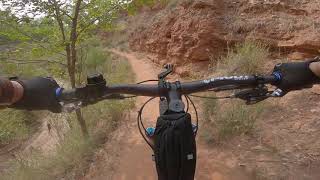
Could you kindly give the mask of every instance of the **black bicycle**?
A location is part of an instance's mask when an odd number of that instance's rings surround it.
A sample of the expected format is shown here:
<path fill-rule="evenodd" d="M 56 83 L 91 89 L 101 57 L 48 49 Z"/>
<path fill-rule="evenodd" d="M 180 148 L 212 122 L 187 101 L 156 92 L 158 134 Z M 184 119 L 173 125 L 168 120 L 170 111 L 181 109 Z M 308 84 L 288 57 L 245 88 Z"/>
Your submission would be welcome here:
<path fill-rule="evenodd" d="M 166 77 L 173 71 L 172 65 L 166 65 L 164 71 L 159 74 L 157 80 L 149 80 L 141 82 L 137 84 L 127 84 L 108 86 L 102 75 L 94 75 L 88 77 L 86 86 L 69 90 L 57 89 L 57 95 L 60 101 L 67 110 L 71 110 L 99 102 L 108 99 L 125 99 L 140 96 L 147 96 L 151 97 L 141 108 L 138 114 L 137 121 L 139 130 L 142 136 L 152 149 L 154 153 L 154 158 L 156 165 L 158 177 L 159 180 L 193 180 L 195 172 L 197 155 L 196 148 L 195 137 L 199 128 L 198 123 L 198 115 L 195 104 L 190 97 L 207 98 L 238 98 L 244 100 L 248 105 L 257 103 L 271 97 L 281 97 L 283 92 L 279 89 L 269 90 L 268 84 L 274 85 L 281 81 L 281 74 L 275 73 L 266 76 L 256 75 L 217 77 L 203 80 L 181 83 L 180 81 L 172 82 L 166 81 Z M 159 108 L 160 112 L 154 132 L 150 132 L 150 130 L 145 128 L 142 119 L 142 112 L 145 105 L 156 97 L 160 98 Z M 231 95 L 222 97 L 210 97 L 191 95 L 194 93 L 208 91 L 225 91 L 228 90 L 235 90 Z M 190 102 L 195 110 L 196 120 L 195 125 L 192 124 L 191 116 L 188 112 Z M 151 81 L 159 82 L 156 84 L 142 84 Z M 186 100 L 186 107 L 183 101 L 183 96 Z"/>

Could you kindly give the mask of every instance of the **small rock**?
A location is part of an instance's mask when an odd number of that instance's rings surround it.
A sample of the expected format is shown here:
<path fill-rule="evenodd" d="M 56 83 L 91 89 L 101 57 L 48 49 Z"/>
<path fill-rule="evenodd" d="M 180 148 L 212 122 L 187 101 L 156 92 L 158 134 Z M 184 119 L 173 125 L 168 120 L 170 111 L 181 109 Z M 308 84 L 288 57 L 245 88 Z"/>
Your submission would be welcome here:
<path fill-rule="evenodd" d="M 319 112 L 319 110 L 315 109 L 311 109 L 310 112 L 313 113 Z"/>
<path fill-rule="evenodd" d="M 260 145 L 250 148 L 253 150 L 262 151 L 264 148 Z"/>
<path fill-rule="evenodd" d="M 243 163 L 239 163 L 238 166 L 243 167 L 245 167 L 247 165 Z"/>
<path fill-rule="evenodd" d="M 291 152 L 289 149 L 287 149 L 283 152 L 287 154 Z"/>

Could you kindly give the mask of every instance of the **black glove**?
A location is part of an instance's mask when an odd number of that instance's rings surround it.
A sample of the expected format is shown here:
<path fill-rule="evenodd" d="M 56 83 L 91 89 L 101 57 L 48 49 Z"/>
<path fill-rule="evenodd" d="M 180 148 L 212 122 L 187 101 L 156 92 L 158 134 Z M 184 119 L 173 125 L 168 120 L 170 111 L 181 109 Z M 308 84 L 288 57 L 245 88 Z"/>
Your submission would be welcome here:
<path fill-rule="evenodd" d="M 294 90 L 298 90 L 304 88 L 308 88 L 312 87 L 312 85 L 320 82 L 320 79 L 311 71 L 309 67 L 310 63 L 318 61 L 318 57 L 314 59 L 303 62 L 282 63 L 278 64 L 274 67 L 273 74 L 277 74 L 281 76 L 281 81 L 280 81 L 275 84 L 274 85 L 281 89 L 283 91 L 283 95 L 284 95 L 288 92 Z"/>
<path fill-rule="evenodd" d="M 16 78 L 10 80 L 16 81 L 22 85 L 24 89 L 24 93 L 22 99 L 10 106 L 12 108 L 30 110 L 48 110 L 52 112 L 57 113 L 61 112 L 62 108 L 57 99 L 56 95 L 56 91 L 59 87 L 59 86 L 55 80 L 51 78 L 50 78 L 37 77 L 29 80 L 21 80 Z"/>

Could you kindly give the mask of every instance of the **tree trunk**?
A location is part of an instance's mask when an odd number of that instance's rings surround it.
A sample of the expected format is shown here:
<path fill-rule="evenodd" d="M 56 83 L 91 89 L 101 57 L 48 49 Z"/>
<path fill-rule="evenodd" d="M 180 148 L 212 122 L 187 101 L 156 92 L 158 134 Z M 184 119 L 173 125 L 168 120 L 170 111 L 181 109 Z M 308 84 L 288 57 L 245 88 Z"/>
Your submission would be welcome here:
<path fill-rule="evenodd" d="M 77 39 L 77 31 L 78 19 L 80 8 L 80 7 L 82 0 L 78 0 L 76 3 L 76 5 L 74 11 L 74 15 L 73 15 L 71 31 L 70 36 L 70 59 L 70 64 L 68 64 L 68 68 L 71 84 L 72 88 L 75 88 L 76 82 L 75 73 L 76 75 L 76 71 L 77 53 L 76 45 Z M 86 123 L 83 117 L 80 109 L 79 108 L 76 112 L 77 119 L 81 128 L 82 132 L 85 137 L 87 137 L 89 136 Z"/>
<path fill-rule="evenodd" d="M 71 51 L 70 48 L 70 44 L 67 44 L 65 48 L 67 57 L 66 57 L 67 59 L 68 73 L 72 89 L 73 87 L 74 89 L 76 84 L 75 81 L 75 70 L 76 69 L 72 68 Z"/>
<path fill-rule="evenodd" d="M 82 133 L 83 133 L 84 137 L 87 137 L 85 138 L 89 137 L 89 135 L 86 123 L 83 117 L 80 109 L 77 109 L 76 112 L 77 119 L 80 125 Z"/>
<path fill-rule="evenodd" d="M 74 88 L 76 87 L 76 72 L 77 52 L 76 46 L 77 38 L 77 34 L 78 18 L 82 1 L 83 0 L 77 0 L 74 9 L 71 28 L 70 37 L 69 41 L 67 42 L 66 34 L 63 22 L 61 18 L 61 10 L 56 0 L 53 1 L 54 4 L 55 10 L 55 17 L 58 23 L 62 36 L 63 43 L 65 43 L 66 58 L 67 60 L 69 78 L 70 78 L 71 87 Z M 88 132 L 86 124 L 80 109 L 79 109 L 77 110 L 76 111 L 76 116 L 82 131 L 83 135 L 88 138 Z"/>

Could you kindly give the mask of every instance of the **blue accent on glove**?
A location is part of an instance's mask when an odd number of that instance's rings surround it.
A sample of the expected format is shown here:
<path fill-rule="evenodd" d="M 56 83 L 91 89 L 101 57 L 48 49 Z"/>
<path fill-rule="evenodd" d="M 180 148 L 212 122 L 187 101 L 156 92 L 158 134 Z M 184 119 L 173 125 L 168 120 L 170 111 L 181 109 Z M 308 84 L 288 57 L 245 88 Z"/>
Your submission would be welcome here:
<path fill-rule="evenodd" d="M 57 98 L 59 98 L 61 96 L 63 89 L 64 88 L 60 88 L 60 87 L 56 89 L 55 92 Z"/>
<path fill-rule="evenodd" d="M 276 79 L 278 82 L 282 80 L 282 74 L 279 72 L 274 72 L 272 73 L 276 78 Z"/>

